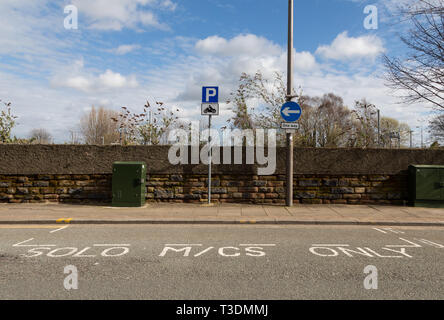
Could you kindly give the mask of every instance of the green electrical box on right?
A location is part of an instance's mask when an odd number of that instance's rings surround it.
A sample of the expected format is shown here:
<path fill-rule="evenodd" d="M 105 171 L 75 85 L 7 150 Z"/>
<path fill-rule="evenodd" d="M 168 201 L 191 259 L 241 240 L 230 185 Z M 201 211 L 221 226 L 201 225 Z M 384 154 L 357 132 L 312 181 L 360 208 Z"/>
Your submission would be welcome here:
<path fill-rule="evenodd" d="M 112 198 L 112 206 L 117 207 L 140 207 L 146 204 L 146 182 L 147 166 L 145 162 L 115 162 L 113 165 L 112 190 L 113 197 Z"/>
<path fill-rule="evenodd" d="M 409 168 L 409 205 L 417 207 L 444 208 L 444 166 L 430 165 L 411 165 Z"/>

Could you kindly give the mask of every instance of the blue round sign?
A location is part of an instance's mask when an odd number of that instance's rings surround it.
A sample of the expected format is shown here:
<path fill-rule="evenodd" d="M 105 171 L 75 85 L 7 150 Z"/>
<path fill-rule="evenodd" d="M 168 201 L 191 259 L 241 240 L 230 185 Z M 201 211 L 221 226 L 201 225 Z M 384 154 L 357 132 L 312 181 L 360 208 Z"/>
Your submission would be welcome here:
<path fill-rule="evenodd" d="M 302 114 L 302 109 L 298 103 L 294 102 L 286 102 L 281 108 L 281 109 L 280 113 L 283 120 L 287 122 L 295 122 L 299 120 Z"/>

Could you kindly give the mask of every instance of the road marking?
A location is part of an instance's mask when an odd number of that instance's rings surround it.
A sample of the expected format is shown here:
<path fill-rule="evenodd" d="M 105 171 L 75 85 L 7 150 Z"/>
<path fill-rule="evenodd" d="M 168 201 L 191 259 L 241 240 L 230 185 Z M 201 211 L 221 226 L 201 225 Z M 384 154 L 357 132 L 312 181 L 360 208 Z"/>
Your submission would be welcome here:
<path fill-rule="evenodd" d="M 381 248 L 384 250 L 393 252 L 401 254 L 402 256 L 385 256 L 376 252 L 376 251 L 371 249 L 367 247 L 363 248 L 359 247 L 356 247 L 356 250 L 348 249 L 340 246 L 336 247 L 322 246 L 312 246 L 309 250 L 312 254 L 323 257 L 338 257 L 341 251 L 345 255 L 352 258 L 358 255 L 365 256 L 371 258 L 376 258 L 374 257 L 383 258 L 403 258 L 403 255 L 408 258 L 413 258 L 405 252 L 405 248 L 399 248 L 399 250 L 387 248 Z M 371 255 L 374 254 L 375 256 Z"/>
<path fill-rule="evenodd" d="M 60 231 L 69 227 L 70 226 L 64 226 L 62 227 L 52 231 L 50 231 L 50 233 L 54 233 Z"/>
<path fill-rule="evenodd" d="M 13 247 L 54 247 L 58 245 L 24 245 L 24 243 L 27 243 L 33 240 L 34 240 L 34 238 L 30 238 L 30 239 L 23 241 L 19 243 L 13 245 Z"/>
<path fill-rule="evenodd" d="M 341 251 L 346 255 L 349 257 L 353 257 L 352 253 L 355 254 L 363 255 L 369 257 L 373 257 L 372 255 L 362 248 L 358 247 L 355 248 L 359 251 L 348 249 L 341 247 L 336 248 Z"/>
<path fill-rule="evenodd" d="M 409 243 L 409 245 L 387 245 L 384 247 L 391 247 L 408 248 L 421 248 L 422 246 L 411 241 L 407 240 L 403 238 L 398 238 L 401 240 L 405 242 Z"/>
<path fill-rule="evenodd" d="M 314 244 L 311 246 L 320 247 L 347 247 L 351 245 L 346 244 Z"/>
<path fill-rule="evenodd" d="M 206 249 L 199 253 L 194 255 L 194 257 L 197 257 L 202 255 L 208 252 L 213 249 L 214 249 L 214 247 L 210 247 Z"/>
<path fill-rule="evenodd" d="M 192 249 L 192 246 L 187 246 L 179 245 L 179 247 L 183 247 L 184 248 L 176 249 L 172 247 L 176 247 L 173 245 L 165 245 L 160 255 L 158 256 L 163 257 L 164 257 L 168 251 L 168 250 L 176 252 L 184 252 L 184 257 L 188 257 Z"/>
<path fill-rule="evenodd" d="M 56 222 L 57 223 L 61 223 L 66 222 L 64 223 L 69 223 L 74 219 L 72 218 L 59 218 L 61 219 L 57 219 Z"/>
<path fill-rule="evenodd" d="M 309 250 L 311 253 L 322 257 L 335 257 L 339 255 L 339 253 L 335 250 L 331 248 L 323 246 L 321 247 L 316 246 L 312 246 Z M 322 254 L 318 252 L 314 249 L 322 249 L 330 251 L 331 254 Z"/>
<path fill-rule="evenodd" d="M 367 247 L 364 248 L 360 247 L 353 247 L 352 249 L 350 245 L 323 244 L 322 244 L 313 244 L 309 250 L 312 254 L 317 255 L 323 257 L 338 257 L 342 253 L 347 256 L 352 258 L 357 255 L 364 256 L 371 258 L 379 257 L 380 258 L 402 258 L 402 256 L 385 256 L 376 252 L 376 251 L 371 249 Z M 405 252 L 405 248 L 401 248 L 398 250 L 387 248 L 382 248 L 382 250 L 385 250 L 398 253 L 406 257 L 410 258 L 412 257 Z"/>
<path fill-rule="evenodd" d="M 259 247 L 268 246 L 276 246 L 276 244 L 241 244 L 238 246 L 255 246 Z"/>
<path fill-rule="evenodd" d="M 129 244 L 95 244 L 92 246 L 103 247 L 123 247 L 132 246 Z"/>
<path fill-rule="evenodd" d="M 236 247 L 222 247 L 221 249 L 220 247 L 218 251 L 219 255 L 220 255 L 224 257 L 238 257 L 242 254 L 239 253 L 240 249 Z M 225 253 L 226 248 L 231 250 L 235 252 L 231 254 Z"/>
<path fill-rule="evenodd" d="M 124 246 L 120 246 L 122 247 L 113 247 L 105 249 L 101 254 L 104 257 L 119 257 L 124 255 L 128 253 L 129 252 L 129 248 Z M 115 250 L 120 250 L 123 249 L 123 251 L 117 254 L 109 254 L 110 251 Z"/>
<path fill-rule="evenodd" d="M 0 229 L 53 229 L 57 227 L 55 226 L 30 226 L 12 225 L 2 225 L 1 224 Z"/>
<path fill-rule="evenodd" d="M 406 249 L 404 248 L 399 248 L 399 251 L 395 250 L 396 249 L 386 248 L 381 248 L 384 250 L 390 251 L 404 255 L 409 258 L 412 258 L 412 256 L 411 256 L 406 253 Z"/>
<path fill-rule="evenodd" d="M 69 256 L 72 255 L 78 251 L 78 249 L 74 247 L 66 247 L 62 248 L 58 248 L 51 251 L 47 253 L 47 256 L 50 257 L 56 258 Z M 68 251 L 65 253 L 56 255 L 57 252 L 61 252 L 59 251 Z"/>
<path fill-rule="evenodd" d="M 202 248 L 195 248 L 203 246 L 202 244 L 166 244 L 163 249 L 159 256 L 164 258 L 169 251 L 172 254 L 178 254 L 184 257 L 188 257 L 191 255 L 191 251 L 199 250 L 191 257 L 199 257 L 211 252 L 217 251 L 217 254 L 224 257 L 239 257 L 243 255 L 247 256 L 256 257 L 262 257 L 266 255 L 266 252 L 264 251 L 264 247 L 273 247 L 277 244 L 241 244 L 237 246 L 233 246 L 213 247 L 213 246 Z M 229 250 L 229 253 L 225 252 Z"/>
<path fill-rule="evenodd" d="M 385 229 L 396 234 L 405 234 L 405 232 L 400 230 L 396 230 L 392 228 L 387 228 Z"/>
<path fill-rule="evenodd" d="M 83 253 L 91 249 L 94 251 L 91 247 L 86 247 L 81 249 L 76 247 L 64 247 L 56 248 L 44 247 L 38 246 L 40 247 L 34 247 L 28 250 L 27 253 L 20 255 L 28 258 L 32 258 L 45 255 L 48 257 L 53 258 L 73 257 L 78 258 L 93 258 L 98 256 L 99 254 L 104 257 L 119 257 L 127 254 L 130 250 L 130 248 L 126 246 L 112 247 L 106 247 L 100 251 L 90 252 L 94 254 L 87 255 Z"/>
<path fill-rule="evenodd" d="M 313 244 L 309 249 L 310 252 L 321 257 L 337 257 L 342 253 L 349 257 L 353 257 L 357 255 L 363 255 L 372 258 L 411 258 L 413 257 L 406 252 L 407 248 L 424 248 L 424 244 L 433 247 L 433 248 L 444 249 L 444 244 L 437 243 L 426 239 L 413 238 L 416 242 L 402 238 L 398 239 L 402 241 L 406 244 L 386 245 L 377 251 L 383 250 L 400 254 L 398 255 L 384 255 L 379 253 L 374 249 L 367 247 L 352 247 L 349 245 L 327 244 Z M 383 233 L 387 231 L 396 233 L 400 232 L 389 228 L 383 228 Z"/>
<path fill-rule="evenodd" d="M 385 258 L 402 258 L 402 256 L 385 256 L 381 254 L 380 254 L 373 250 L 367 247 L 363 248 L 365 249 L 371 253 L 373 253 L 376 257 Z"/>
<path fill-rule="evenodd" d="M 382 233 L 387 234 L 389 232 L 395 233 L 396 234 L 405 234 L 405 232 L 398 230 L 396 230 L 390 227 L 385 227 L 383 228 L 373 228 L 373 229 Z"/>
<path fill-rule="evenodd" d="M 444 245 L 430 241 L 430 240 L 423 239 L 419 239 L 415 238 L 415 240 L 417 240 L 425 244 L 427 244 L 433 247 L 441 249 L 444 248 Z"/>
<path fill-rule="evenodd" d="M 91 257 L 95 257 L 95 255 L 83 255 L 83 253 L 91 249 L 91 247 L 87 247 L 85 248 L 73 255 L 73 257 L 78 257 L 83 258 L 83 257 L 87 258 Z"/>
<path fill-rule="evenodd" d="M 165 244 L 165 246 L 203 246 L 203 244 Z"/>

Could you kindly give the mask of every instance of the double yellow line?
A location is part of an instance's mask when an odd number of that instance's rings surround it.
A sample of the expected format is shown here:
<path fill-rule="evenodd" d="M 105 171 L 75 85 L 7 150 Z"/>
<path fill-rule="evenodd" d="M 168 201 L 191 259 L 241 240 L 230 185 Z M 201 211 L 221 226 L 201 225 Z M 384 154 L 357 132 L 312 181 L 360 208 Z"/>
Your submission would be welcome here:
<path fill-rule="evenodd" d="M 255 220 L 240 220 L 239 223 L 242 224 L 255 224 L 258 222 Z"/>

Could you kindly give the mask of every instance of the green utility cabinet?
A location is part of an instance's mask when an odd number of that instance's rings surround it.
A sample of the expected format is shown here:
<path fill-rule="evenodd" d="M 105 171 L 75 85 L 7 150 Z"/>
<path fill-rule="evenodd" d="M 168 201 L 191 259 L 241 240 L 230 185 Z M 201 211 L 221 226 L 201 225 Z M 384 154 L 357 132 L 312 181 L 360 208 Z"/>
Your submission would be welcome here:
<path fill-rule="evenodd" d="M 112 190 L 113 196 L 112 205 L 116 207 L 140 207 L 144 205 L 146 201 L 146 180 L 147 166 L 145 162 L 115 162 L 113 165 Z"/>
<path fill-rule="evenodd" d="M 424 207 L 444 208 L 444 166 L 428 165 L 411 165 L 409 168 L 409 204 L 413 206 Z"/>

